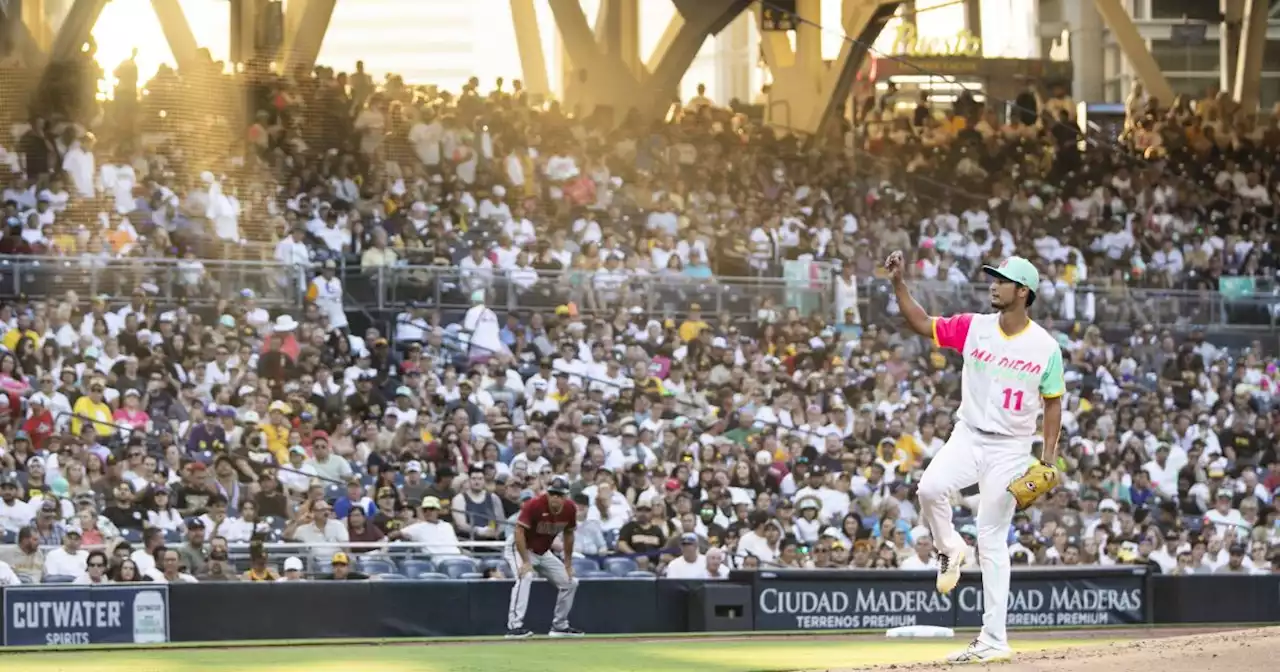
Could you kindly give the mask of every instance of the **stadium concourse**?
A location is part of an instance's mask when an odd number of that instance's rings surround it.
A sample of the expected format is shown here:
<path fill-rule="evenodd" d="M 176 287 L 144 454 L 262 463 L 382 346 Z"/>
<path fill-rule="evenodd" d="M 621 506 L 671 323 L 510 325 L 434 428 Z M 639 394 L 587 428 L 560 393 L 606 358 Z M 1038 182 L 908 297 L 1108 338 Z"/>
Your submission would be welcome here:
<path fill-rule="evenodd" d="M 232 76 L 213 63 L 207 72 L 163 71 L 140 93 L 126 66 L 109 104 L 80 94 L 72 65 L 61 98 L 41 101 L 4 141 L 0 381 L 2 581 L 87 583 L 498 577 L 510 572 L 497 553 L 520 503 L 564 475 L 582 512 L 574 561 L 578 576 L 723 577 L 731 567 L 926 569 L 936 564 L 912 494 L 920 472 L 948 435 L 958 398 L 958 359 L 904 333 L 878 267 L 890 250 L 906 250 L 915 290 L 932 314 L 984 309 L 980 264 L 1015 252 L 1036 261 L 1043 279 L 1034 316 L 1060 340 L 1068 366 L 1062 486 L 1010 528 L 1010 552 L 1017 565 L 1147 565 L 1176 574 L 1280 573 L 1280 461 L 1277 457 L 1276 271 L 1277 117 L 1246 115 L 1215 99 L 1179 101 L 1168 111 L 1134 104 L 1122 144 L 1078 143 L 1066 101 L 1049 96 L 1005 119 L 964 95 L 947 111 L 871 98 L 848 125 L 807 144 L 699 95 L 664 122 L 573 118 L 554 104 L 532 107 L 517 82 L 448 93 L 323 68 L 279 78 L 253 68 Z M 966 537 L 976 498 L 964 492 L 953 502 Z"/>

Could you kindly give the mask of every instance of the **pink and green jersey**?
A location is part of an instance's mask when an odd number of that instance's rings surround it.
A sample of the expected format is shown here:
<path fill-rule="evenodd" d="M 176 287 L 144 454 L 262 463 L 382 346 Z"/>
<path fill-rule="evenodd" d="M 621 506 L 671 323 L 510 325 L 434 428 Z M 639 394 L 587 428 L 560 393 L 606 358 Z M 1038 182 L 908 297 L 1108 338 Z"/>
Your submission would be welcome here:
<path fill-rule="evenodd" d="M 1058 342 L 1043 328 L 1032 320 L 1021 333 L 1008 337 L 1000 328 L 998 314 L 960 314 L 955 316 L 934 318 L 932 328 L 935 345 L 962 353 L 964 360 L 962 375 L 962 398 L 957 418 L 971 428 L 982 432 L 1007 436 L 1032 437 L 1037 435 L 1037 420 L 1043 410 L 1043 399 L 1060 397 L 1065 391 L 1062 355 Z"/>

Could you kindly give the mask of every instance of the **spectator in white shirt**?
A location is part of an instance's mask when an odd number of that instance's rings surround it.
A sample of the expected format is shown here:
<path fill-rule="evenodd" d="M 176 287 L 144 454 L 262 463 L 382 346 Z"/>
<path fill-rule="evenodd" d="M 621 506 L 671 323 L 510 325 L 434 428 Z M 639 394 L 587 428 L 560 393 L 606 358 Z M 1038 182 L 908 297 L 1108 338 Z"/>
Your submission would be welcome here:
<path fill-rule="evenodd" d="M 421 506 L 422 520 L 390 534 L 388 538 L 392 540 L 404 540 L 420 544 L 423 552 L 433 556 L 448 555 L 457 555 L 461 553 L 456 534 L 451 525 L 438 519 L 443 506 L 435 496 L 428 496 L 423 499 Z"/>
<path fill-rule="evenodd" d="M 64 534 L 62 546 L 46 553 L 45 570 L 45 576 L 59 575 L 64 576 L 77 577 L 85 573 L 86 565 L 89 553 L 81 549 L 81 536 L 79 530 L 69 529 Z"/>
<path fill-rule="evenodd" d="M 302 512 L 296 520 L 292 520 L 286 525 L 283 536 L 286 541 L 293 541 L 313 546 L 312 553 L 315 558 L 328 557 L 332 552 L 332 547 L 313 547 L 318 544 L 345 544 L 350 540 L 346 525 L 332 518 L 330 505 L 322 500 L 313 503 L 308 511 Z"/>
<path fill-rule="evenodd" d="M 311 479 L 318 475 L 313 465 L 306 463 L 306 449 L 300 445 L 295 445 L 289 448 L 289 463 L 287 471 L 283 469 L 278 472 L 278 479 L 288 495 L 303 496 L 310 488 Z"/>
<path fill-rule="evenodd" d="M 512 459 L 510 466 L 513 472 L 522 467 L 529 474 L 539 474 L 544 467 L 550 467 L 550 461 L 542 455 L 542 441 L 532 437 L 526 443 L 526 452 L 517 455 Z"/>
<path fill-rule="evenodd" d="M 289 235 L 277 244 L 275 250 L 275 259 L 285 265 L 290 266 L 309 266 L 311 258 L 309 249 L 304 241 L 306 232 L 304 228 L 299 226 L 292 229 Z"/>
<path fill-rule="evenodd" d="M 106 554 L 98 549 L 90 553 L 86 553 L 85 570 L 78 574 L 72 583 L 79 585 L 107 584 L 111 582 L 107 575 L 108 560 Z"/>
<path fill-rule="evenodd" d="M 768 566 L 775 562 L 778 556 L 777 543 L 780 536 L 780 530 L 770 522 L 768 513 L 761 511 L 754 511 L 749 514 L 748 519 L 751 529 L 740 537 L 736 554 L 740 561 L 749 556 L 757 557 L 762 567 Z"/>
<path fill-rule="evenodd" d="M 497 222 L 505 222 L 511 219 L 510 207 L 503 201 L 506 193 L 504 186 L 498 185 L 493 187 L 490 195 L 481 200 L 478 209 L 479 219 L 490 220 Z"/>
<path fill-rule="evenodd" d="M 35 509 L 24 501 L 17 498 L 19 490 L 17 481 L 11 477 L 6 475 L 0 485 L 0 530 L 16 533 L 24 526 L 28 525 L 35 516 Z"/>
<path fill-rule="evenodd" d="M 162 566 L 161 571 L 151 574 L 152 582 L 163 583 L 196 583 L 197 579 L 190 574 L 180 571 L 181 558 L 177 550 L 170 548 L 164 551 L 161 562 Z"/>
<path fill-rule="evenodd" d="M 7 562 L 0 561 L 0 586 L 11 586 L 18 585 L 22 583 L 21 579 Z"/>
<path fill-rule="evenodd" d="M 921 534 L 916 537 L 914 546 L 915 554 L 901 561 L 899 568 L 905 570 L 923 570 L 936 569 L 938 565 L 937 559 L 933 555 L 933 543 L 929 536 Z"/>
<path fill-rule="evenodd" d="M 705 557 L 698 552 L 699 539 L 696 533 L 686 533 L 681 538 L 681 555 L 673 559 L 667 564 L 664 576 L 671 579 L 703 579 L 712 578 L 707 574 Z"/>
<path fill-rule="evenodd" d="M 619 531 L 631 518 L 631 509 L 626 499 L 622 494 L 615 491 L 612 483 L 606 481 L 597 485 L 594 495 L 590 491 L 590 486 L 583 492 L 593 499 L 587 515 L 587 520 L 599 521 L 601 527 L 604 532 Z"/>

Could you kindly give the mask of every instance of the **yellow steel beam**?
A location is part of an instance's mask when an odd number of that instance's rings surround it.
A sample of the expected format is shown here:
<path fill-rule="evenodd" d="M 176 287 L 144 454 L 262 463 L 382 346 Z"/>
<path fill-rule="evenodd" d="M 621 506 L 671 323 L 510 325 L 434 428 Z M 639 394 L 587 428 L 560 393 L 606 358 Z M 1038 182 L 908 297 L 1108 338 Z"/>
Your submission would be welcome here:
<path fill-rule="evenodd" d="M 1162 105 L 1170 105 L 1174 97 L 1172 89 L 1149 50 L 1145 41 L 1141 36 L 1128 13 L 1120 0 L 1095 0 L 1095 5 L 1105 24 L 1115 38 L 1125 56 L 1129 61 L 1148 94 L 1158 99 Z"/>
<path fill-rule="evenodd" d="M 525 89 L 534 97 L 549 97 L 551 92 L 545 54 L 543 48 L 534 0 L 509 0 Z"/>
<path fill-rule="evenodd" d="M 1234 98 L 1245 112 L 1252 112 L 1258 107 L 1260 100 L 1259 94 L 1263 57 L 1267 39 L 1268 17 L 1270 10 L 1268 0 L 1248 0 L 1244 12 L 1238 60 L 1235 70 Z"/>

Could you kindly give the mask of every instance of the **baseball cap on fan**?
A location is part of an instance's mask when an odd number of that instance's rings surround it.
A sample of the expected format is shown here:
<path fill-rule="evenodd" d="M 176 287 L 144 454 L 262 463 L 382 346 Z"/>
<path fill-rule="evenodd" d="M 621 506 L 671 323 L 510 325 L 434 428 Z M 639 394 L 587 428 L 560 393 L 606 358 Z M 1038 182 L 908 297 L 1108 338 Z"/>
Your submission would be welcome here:
<path fill-rule="evenodd" d="M 1034 302 L 1035 294 L 1038 289 L 1040 280 L 1038 272 L 1033 264 L 1023 257 L 1014 256 L 1005 259 L 998 267 L 984 265 L 983 270 L 987 275 L 1009 281 L 1022 286 L 1030 290 L 1027 306 L 1029 306 Z"/>
<path fill-rule="evenodd" d="M 547 492 L 551 494 L 567 495 L 569 488 L 567 480 L 561 477 L 557 477 L 552 480 L 547 489 Z"/>

